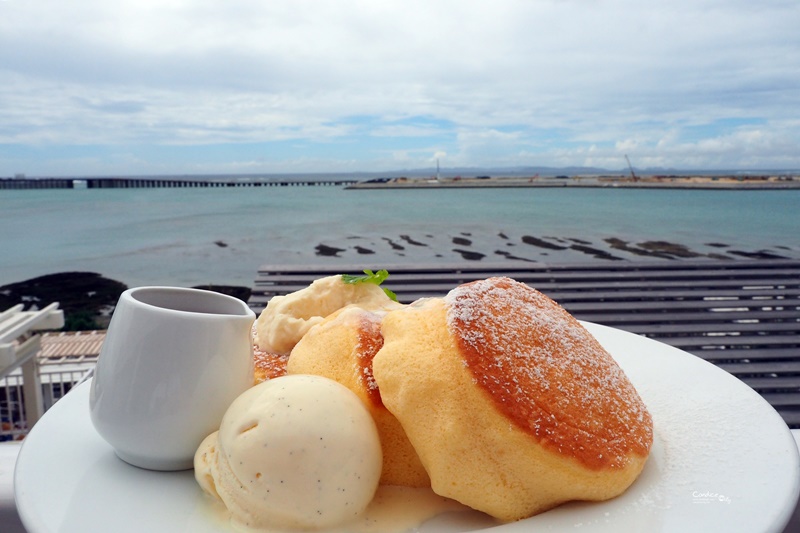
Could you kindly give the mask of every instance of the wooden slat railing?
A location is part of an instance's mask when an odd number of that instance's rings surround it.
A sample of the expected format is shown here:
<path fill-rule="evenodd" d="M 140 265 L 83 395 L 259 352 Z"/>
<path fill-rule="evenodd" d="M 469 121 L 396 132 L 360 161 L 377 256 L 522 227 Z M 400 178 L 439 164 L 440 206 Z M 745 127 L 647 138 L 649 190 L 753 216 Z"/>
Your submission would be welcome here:
<path fill-rule="evenodd" d="M 442 296 L 458 284 L 497 275 L 508 276 L 536 288 L 554 299 L 579 319 L 615 327 L 664 342 L 716 364 L 752 387 L 773 405 L 791 428 L 800 428 L 800 260 L 741 260 L 737 261 L 669 261 L 566 264 L 547 264 L 526 262 L 408 265 L 377 265 L 392 273 L 385 285 L 396 292 L 401 302 L 410 302 L 422 297 Z M 316 278 L 341 273 L 359 273 L 362 267 L 333 265 L 265 265 L 259 271 L 249 304 L 258 314 L 272 296 L 286 294 L 305 287 Z"/>

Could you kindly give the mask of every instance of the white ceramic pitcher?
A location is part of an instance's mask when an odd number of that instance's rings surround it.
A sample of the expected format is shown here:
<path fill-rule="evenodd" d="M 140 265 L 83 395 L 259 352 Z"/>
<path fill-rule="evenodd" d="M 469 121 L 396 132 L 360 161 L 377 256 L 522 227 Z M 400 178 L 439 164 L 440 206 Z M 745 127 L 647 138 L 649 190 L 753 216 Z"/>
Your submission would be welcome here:
<path fill-rule="evenodd" d="M 191 468 L 195 451 L 203 439 L 218 428 L 222 417 L 230 403 L 253 383 L 253 365 L 251 331 L 256 314 L 241 300 L 212 291 L 169 287 L 140 287 L 127 290 L 122 294 L 116 307 L 96 366 L 90 397 L 91 420 L 99 434 L 109 443 L 120 458 L 133 465 L 151 470 L 178 470 Z"/>

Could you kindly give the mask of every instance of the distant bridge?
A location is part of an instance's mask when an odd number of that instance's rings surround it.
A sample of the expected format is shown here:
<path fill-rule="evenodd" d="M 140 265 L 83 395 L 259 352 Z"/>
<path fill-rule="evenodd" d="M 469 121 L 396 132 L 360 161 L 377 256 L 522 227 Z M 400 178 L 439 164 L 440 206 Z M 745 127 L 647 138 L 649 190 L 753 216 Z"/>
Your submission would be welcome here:
<path fill-rule="evenodd" d="M 0 189 L 66 189 L 87 188 L 91 189 L 124 188 L 166 188 L 257 187 L 347 186 L 356 183 L 355 179 L 330 180 L 322 181 L 298 180 L 285 180 L 270 178 L 232 178 L 187 179 L 175 178 L 0 178 Z"/>

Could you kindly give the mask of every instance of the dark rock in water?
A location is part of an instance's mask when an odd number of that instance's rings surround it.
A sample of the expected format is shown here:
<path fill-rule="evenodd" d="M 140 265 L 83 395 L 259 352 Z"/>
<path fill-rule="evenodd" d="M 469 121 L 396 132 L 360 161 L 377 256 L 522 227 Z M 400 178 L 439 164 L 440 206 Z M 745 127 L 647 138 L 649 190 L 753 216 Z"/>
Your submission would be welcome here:
<path fill-rule="evenodd" d="M 630 245 L 628 242 L 618 238 L 608 238 L 604 240 L 614 249 L 630 253 L 635 255 L 649 257 L 656 257 L 666 259 L 676 259 L 672 254 L 652 249 L 646 249 L 634 245 Z"/>
<path fill-rule="evenodd" d="M 471 246 L 472 244 L 472 240 L 461 237 L 453 237 L 452 240 L 453 244 L 454 244 L 462 246 Z"/>
<path fill-rule="evenodd" d="M 703 254 L 695 252 L 684 245 L 662 241 L 648 241 L 632 245 L 627 242 L 617 238 L 604 239 L 612 248 L 637 255 L 669 259 L 681 259 L 702 257 L 712 259 L 731 259 L 730 255 L 754 259 L 788 259 L 788 257 L 769 250 L 759 250 L 754 252 L 739 250 L 725 250 L 728 255 L 716 253 Z M 719 243 L 706 243 L 707 246 L 719 248 L 729 248 L 730 245 Z"/>
<path fill-rule="evenodd" d="M 467 250 L 453 249 L 452 251 L 460 254 L 463 259 L 470 260 L 480 260 L 484 258 L 485 254 L 477 252 Z"/>
<path fill-rule="evenodd" d="M 637 244 L 639 247 L 645 250 L 668 255 L 678 258 L 691 258 L 702 257 L 702 254 L 700 254 L 691 250 L 685 245 L 661 241 L 648 241 Z"/>
<path fill-rule="evenodd" d="M 128 288 L 124 283 L 102 277 L 99 273 L 87 272 L 66 272 L 42 276 L 0 287 L 0 310 L 4 310 L 20 303 L 24 304 L 26 309 L 39 309 L 57 301 L 65 316 L 65 330 L 102 329 L 106 327 L 111 311 L 115 306 L 121 293 Z"/>
<path fill-rule="evenodd" d="M 391 239 L 386 237 L 382 237 L 382 239 L 386 241 L 393 250 L 405 250 L 405 247 L 395 242 Z"/>
<path fill-rule="evenodd" d="M 228 247 L 228 245 L 226 242 L 219 240 L 215 241 L 214 240 L 214 244 L 222 248 Z"/>
<path fill-rule="evenodd" d="M 494 254 L 504 256 L 506 259 L 513 260 L 530 262 L 535 263 L 535 260 L 517 256 L 513 255 L 509 252 L 501 250 L 495 250 Z"/>
<path fill-rule="evenodd" d="M 361 246 L 355 246 L 355 249 L 357 253 L 362 255 L 373 254 L 375 253 L 375 251 Z"/>
<path fill-rule="evenodd" d="M 566 250 L 567 247 L 559 245 L 554 244 L 539 238 L 532 236 L 526 235 L 521 238 L 523 243 L 535 246 L 542 248 L 553 250 Z"/>
<path fill-rule="evenodd" d="M 408 243 L 416 246 L 427 247 L 428 245 L 424 243 L 417 241 L 413 239 L 408 235 L 400 235 L 400 238 Z"/>
<path fill-rule="evenodd" d="M 628 252 L 637 255 L 642 255 L 646 256 L 653 255 L 646 251 L 630 245 L 628 242 L 618 238 L 613 237 L 604 239 L 605 242 L 613 249 Z"/>
<path fill-rule="evenodd" d="M 499 237 L 505 240 L 508 240 L 509 238 L 505 233 L 501 232 L 497 234 Z"/>
<path fill-rule="evenodd" d="M 315 249 L 315 253 L 319 256 L 334 257 L 339 257 L 338 253 L 339 254 L 345 251 L 344 249 L 334 247 L 323 244 L 318 244 Z"/>
<path fill-rule="evenodd" d="M 788 257 L 773 253 L 767 250 L 760 250 L 755 252 L 751 252 L 736 250 L 731 250 L 727 252 L 730 254 L 748 258 L 751 259 L 788 259 Z"/>
<path fill-rule="evenodd" d="M 623 258 L 613 255 L 606 251 L 583 245 L 579 244 L 575 244 L 571 246 L 570 245 L 570 249 L 584 253 L 592 256 L 598 259 L 611 260 L 624 260 Z"/>

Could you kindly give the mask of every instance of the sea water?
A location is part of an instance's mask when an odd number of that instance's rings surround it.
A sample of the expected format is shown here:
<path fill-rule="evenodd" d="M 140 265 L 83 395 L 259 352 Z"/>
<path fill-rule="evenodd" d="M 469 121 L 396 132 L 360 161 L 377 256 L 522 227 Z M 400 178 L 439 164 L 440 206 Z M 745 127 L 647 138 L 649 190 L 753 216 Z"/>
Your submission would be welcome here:
<path fill-rule="evenodd" d="M 54 272 L 94 271 L 132 286 L 147 284 L 193 285 L 206 284 L 251 285 L 261 264 L 337 263 L 375 268 L 400 263 L 517 260 L 555 262 L 598 261 L 595 256 L 570 248 L 572 242 L 610 251 L 622 259 L 647 260 L 609 249 L 606 239 L 616 238 L 631 243 L 662 241 L 684 245 L 702 257 L 736 251 L 751 253 L 762 251 L 791 258 L 800 258 L 800 190 L 745 191 L 542 188 L 406 190 L 349 190 L 336 186 L 169 189 L 0 190 L 0 285 Z M 523 241 L 525 235 L 547 240 L 562 250 L 537 247 Z"/>

